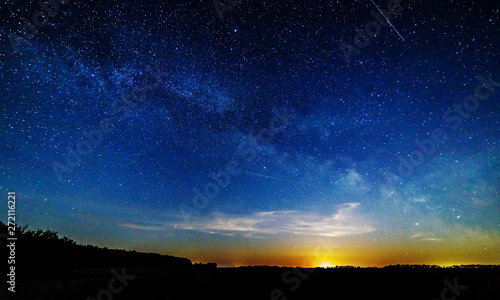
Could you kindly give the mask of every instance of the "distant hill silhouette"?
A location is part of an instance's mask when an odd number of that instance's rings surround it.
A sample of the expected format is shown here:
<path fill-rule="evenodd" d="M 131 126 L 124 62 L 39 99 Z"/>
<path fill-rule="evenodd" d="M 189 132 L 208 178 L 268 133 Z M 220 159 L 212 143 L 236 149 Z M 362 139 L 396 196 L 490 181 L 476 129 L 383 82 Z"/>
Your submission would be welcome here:
<path fill-rule="evenodd" d="M 57 232 L 49 230 L 30 230 L 27 225 L 16 228 L 16 266 L 17 274 L 30 276 L 63 275 L 68 273 L 77 268 L 102 268 L 106 267 L 115 268 L 124 266 L 145 268 L 150 267 L 164 267 L 181 268 L 192 267 L 192 263 L 189 259 L 153 253 L 144 253 L 133 251 L 103 248 L 90 245 L 80 245 L 68 237 L 59 237 Z M 2 258 L 7 258 L 9 249 L 4 245 L 5 239 L 2 242 L 0 251 Z M 7 225 L 0 221 L 0 233 L 7 233 Z M 8 259 L 3 259 L 2 263 L 6 264 Z"/>

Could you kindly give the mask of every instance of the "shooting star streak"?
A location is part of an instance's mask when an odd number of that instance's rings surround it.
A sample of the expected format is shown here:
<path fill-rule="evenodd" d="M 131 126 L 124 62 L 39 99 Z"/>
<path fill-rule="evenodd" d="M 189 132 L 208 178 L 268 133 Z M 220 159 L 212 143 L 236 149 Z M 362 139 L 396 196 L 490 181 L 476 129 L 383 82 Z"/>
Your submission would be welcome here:
<path fill-rule="evenodd" d="M 272 176 L 270 176 L 258 173 L 250 172 L 243 172 L 250 175 L 253 175 L 265 178 L 278 180 L 287 182 L 296 183 L 301 183 L 299 182 L 293 181 L 276 177 Z"/>
<path fill-rule="evenodd" d="M 344 50 L 345 49 L 347 48 L 339 48 L 341 49 L 337 49 L 330 51 L 325 52 L 315 55 L 318 56 L 319 56 L 328 54 Z"/>
<path fill-rule="evenodd" d="M 310 186 L 315 186 L 313 185 L 302 182 L 294 181 L 285 179 L 272 176 L 261 174 L 260 173 L 248 172 L 246 172 L 246 171 L 242 173 L 245 173 L 251 175 L 257 176 L 265 178 L 277 180 L 287 182 L 298 184 L 302 184 Z"/>
<path fill-rule="evenodd" d="M 389 24 L 393 29 L 399 36 L 404 42 L 405 40 L 395 27 L 393 25 L 390 21 L 383 13 L 380 9 L 374 2 L 373 0 L 370 0 L 373 4 L 384 17 Z"/>

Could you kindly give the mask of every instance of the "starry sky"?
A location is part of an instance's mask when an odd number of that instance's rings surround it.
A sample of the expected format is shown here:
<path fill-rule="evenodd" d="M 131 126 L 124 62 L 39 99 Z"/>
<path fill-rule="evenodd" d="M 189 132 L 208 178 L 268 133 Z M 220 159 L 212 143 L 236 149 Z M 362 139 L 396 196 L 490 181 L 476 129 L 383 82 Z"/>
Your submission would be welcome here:
<path fill-rule="evenodd" d="M 176 255 L 197 262 L 215 262 L 220 266 L 261 265 L 303 266 L 338 265 L 380 266 L 400 263 L 437 264 L 500 263 L 500 115 L 500 29 L 500 4 L 495 1 L 332 1 L 128 1 L 60 1 L 40 7 L 35 1 L 2 1 L 0 13 L 0 142 L 0 190 L 5 202 L 0 209 L 4 223 L 7 218 L 7 191 L 17 192 L 16 222 L 20 225 L 54 230 L 84 244 Z"/>

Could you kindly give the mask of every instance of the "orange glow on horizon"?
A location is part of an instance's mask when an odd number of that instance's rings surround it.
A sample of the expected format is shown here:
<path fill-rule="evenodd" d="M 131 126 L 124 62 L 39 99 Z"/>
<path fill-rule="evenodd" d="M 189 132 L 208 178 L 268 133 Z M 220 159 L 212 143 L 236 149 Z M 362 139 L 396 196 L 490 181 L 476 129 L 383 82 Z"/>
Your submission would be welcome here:
<path fill-rule="evenodd" d="M 279 239 L 220 237 L 217 242 L 213 242 L 206 238 L 191 239 L 188 243 L 164 242 L 150 245 L 132 250 L 148 252 L 153 252 L 187 258 L 194 262 L 208 263 L 213 262 L 222 267 L 257 266 L 303 267 L 308 268 L 344 266 L 377 267 L 400 264 L 419 265 L 423 264 L 443 266 L 475 264 L 496 264 L 500 263 L 500 257 L 495 247 L 500 239 L 497 235 L 492 234 L 476 239 L 475 243 L 470 243 L 468 236 L 442 241 L 421 241 L 416 237 L 399 237 L 381 242 L 376 232 L 367 237 L 343 237 L 333 238 L 290 236 Z M 168 244 L 168 249 L 163 248 Z"/>
<path fill-rule="evenodd" d="M 335 267 L 335 265 L 329 262 L 322 262 L 317 266 L 321 268 L 326 268 Z"/>

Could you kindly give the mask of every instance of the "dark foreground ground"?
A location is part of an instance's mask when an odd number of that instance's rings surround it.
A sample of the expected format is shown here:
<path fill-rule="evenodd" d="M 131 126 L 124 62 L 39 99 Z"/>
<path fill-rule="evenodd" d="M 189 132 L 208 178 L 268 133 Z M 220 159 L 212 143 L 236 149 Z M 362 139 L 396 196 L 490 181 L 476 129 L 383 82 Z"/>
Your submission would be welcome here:
<path fill-rule="evenodd" d="M 193 268 L 176 269 L 160 268 L 121 268 L 115 268 L 115 274 L 110 273 L 112 269 L 79 269 L 66 276 L 24 279 L 17 279 L 15 298 L 12 293 L 5 291 L 5 281 L 0 282 L 1 291 L 0 299 L 119 299 L 284 299 L 384 299 L 424 299 L 428 300 L 439 299 L 464 300 L 468 299 L 487 300 L 500 300 L 500 269 L 339 269 L 317 269 L 309 270 L 295 269 L 271 267 L 222 268 L 206 270 L 197 270 Z"/>

